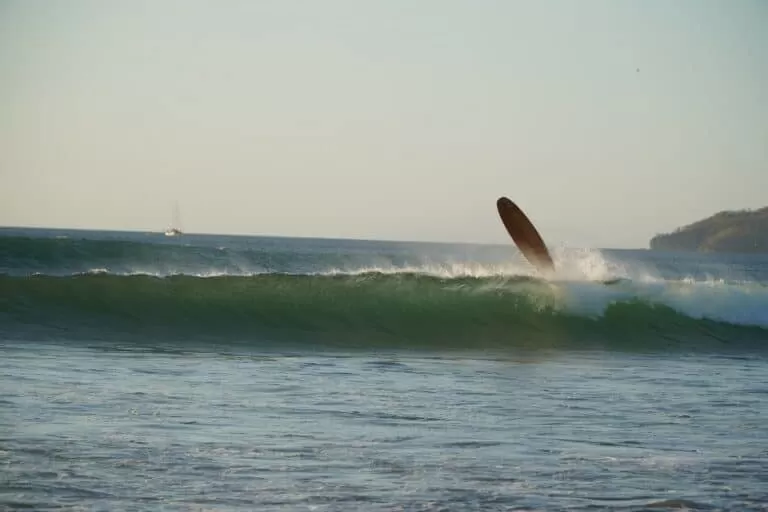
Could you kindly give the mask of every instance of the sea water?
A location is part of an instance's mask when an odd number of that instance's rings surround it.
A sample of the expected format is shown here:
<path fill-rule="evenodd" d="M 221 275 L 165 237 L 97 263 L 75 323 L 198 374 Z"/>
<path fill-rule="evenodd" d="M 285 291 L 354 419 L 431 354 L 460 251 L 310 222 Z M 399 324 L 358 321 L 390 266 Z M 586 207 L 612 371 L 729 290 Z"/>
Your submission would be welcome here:
<path fill-rule="evenodd" d="M 541 280 L 512 247 L 339 240 L 43 230 L 0 229 L 0 508 L 42 510 L 744 510 L 768 509 L 768 256 L 555 249 L 558 275 Z"/>

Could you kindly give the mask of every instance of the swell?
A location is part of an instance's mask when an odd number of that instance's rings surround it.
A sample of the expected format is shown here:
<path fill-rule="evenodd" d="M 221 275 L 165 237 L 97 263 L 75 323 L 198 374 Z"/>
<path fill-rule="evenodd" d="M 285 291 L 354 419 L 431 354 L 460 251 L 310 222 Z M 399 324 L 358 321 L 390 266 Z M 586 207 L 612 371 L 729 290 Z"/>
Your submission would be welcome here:
<path fill-rule="evenodd" d="M 716 289 L 708 295 L 692 293 L 688 285 L 665 284 L 652 288 L 625 281 L 613 284 L 549 282 L 528 278 L 443 278 L 411 273 L 392 274 L 368 273 L 353 275 L 304 275 L 272 274 L 200 278 L 191 276 L 156 277 L 144 275 L 123 276 L 107 274 L 65 276 L 0 276 L 0 332 L 5 339 L 132 340 L 196 341 L 217 343 L 242 342 L 258 345 L 290 343 L 368 347 L 385 346 L 477 349 L 511 347 L 587 348 L 591 347 L 639 349 L 757 347 L 768 346 L 768 321 L 764 318 L 765 290 Z"/>
<path fill-rule="evenodd" d="M 338 247 L 338 242 L 331 244 L 316 240 L 310 242 L 288 239 L 261 238 L 256 241 L 237 237 L 229 237 L 234 247 L 219 246 L 217 237 L 199 236 L 192 240 L 188 236 L 182 241 L 157 238 L 146 241 L 115 239 L 59 238 L 46 237 L 0 236 L 0 274 L 20 276 L 35 274 L 54 276 L 66 276 L 97 271 L 123 275 L 144 274 L 163 276 L 182 274 L 200 276 L 223 275 L 248 275 L 279 272 L 300 274 L 326 272 L 336 269 L 362 268 L 370 265 L 396 268 L 417 267 L 422 264 L 422 258 L 408 250 L 398 247 L 376 247 L 381 251 L 373 254 L 348 242 L 349 247 Z"/>
<path fill-rule="evenodd" d="M 288 252 L 257 250 L 233 251 L 225 248 L 174 243 L 154 243 L 126 240 L 108 240 L 8 236 L 0 238 L 0 273 L 11 275 L 45 274 L 63 276 L 99 270 L 117 274 L 142 273 L 164 275 L 179 273 L 204 274 L 246 274 L 266 272 L 279 268 L 294 266 L 300 268 L 308 264 L 317 264 L 320 256 L 313 259 L 310 255 L 298 259 Z"/>

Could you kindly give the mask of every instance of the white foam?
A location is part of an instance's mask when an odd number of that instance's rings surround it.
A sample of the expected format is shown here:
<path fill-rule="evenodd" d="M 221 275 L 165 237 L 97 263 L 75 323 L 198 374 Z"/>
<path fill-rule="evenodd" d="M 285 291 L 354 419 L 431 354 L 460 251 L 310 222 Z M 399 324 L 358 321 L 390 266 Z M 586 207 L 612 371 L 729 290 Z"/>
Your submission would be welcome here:
<path fill-rule="evenodd" d="M 436 262 L 426 261 L 418 265 L 409 265 L 401 266 L 384 264 L 363 266 L 351 268 L 334 268 L 316 273 L 334 275 L 356 275 L 368 273 L 396 274 L 401 273 L 420 274 L 443 278 L 483 277 L 527 277 L 542 278 L 546 277 L 533 266 L 522 259 L 493 264 L 468 261 L 444 261 Z M 626 266 L 607 260 L 600 251 L 588 249 L 562 249 L 553 254 L 557 270 L 552 278 L 573 281 L 600 281 L 618 278 L 630 279 L 639 277 L 631 275 Z"/>
<path fill-rule="evenodd" d="M 595 249 L 565 248 L 558 248 L 553 251 L 553 258 L 556 268 L 554 278 L 572 281 L 586 281 L 590 282 L 620 279 L 644 282 L 656 282 L 664 280 L 653 269 L 636 263 L 631 264 L 607 257 L 602 251 Z"/>
<path fill-rule="evenodd" d="M 445 262 L 441 263 L 429 263 L 418 265 L 397 266 L 393 265 L 379 265 L 356 267 L 352 269 L 336 268 L 316 273 L 322 275 L 359 275 L 371 273 L 377 273 L 390 275 L 401 274 L 417 274 L 448 279 L 469 277 L 478 278 L 506 276 L 515 276 L 536 275 L 528 269 L 508 264 L 500 265 L 491 265 L 469 262 Z"/>
<path fill-rule="evenodd" d="M 93 268 L 91 269 L 90 269 L 86 272 L 83 274 L 94 275 L 99 275 L 106 274 L 110 273 L 108 268 Z"/>
<path fill-rule="evenodd" d="M 651 304 L 663 305 L 692 318 L 714 320 L 742 325 L 768 327 L 768 287 L 754 283 L 737 284 L 718 282 L 679 282 L 671 281 L 643 282 L 625 281 L 612 285 L 605 285 L 598 283 L 561 282 L 555 285 L 558 300 L 565 310 L 588 316 L 602 316 L 610 305 L 621 302 L 640 301 Z"/>

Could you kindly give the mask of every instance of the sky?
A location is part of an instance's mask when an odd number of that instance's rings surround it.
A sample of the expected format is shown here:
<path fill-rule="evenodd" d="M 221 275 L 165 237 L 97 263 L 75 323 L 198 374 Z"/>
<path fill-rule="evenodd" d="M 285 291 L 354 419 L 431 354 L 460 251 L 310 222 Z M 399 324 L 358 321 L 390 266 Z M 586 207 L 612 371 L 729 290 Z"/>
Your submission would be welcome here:
<path fill-rule="evenodd" d="M 650 237 L 725 210 L 768 206 L 768 4 L 762 0 L 561 0 L 304 0 L 136 0 L 0 1 L 0 225 L 162 231 L 170 224 L 173 204 L 179 205 L 183 229 L 189 232 L 494 243 L 509 241 L 494 209 L 497 197 L 508 196 L 526 211 L 549 245 L 610 248 L 647 248 Z"/>

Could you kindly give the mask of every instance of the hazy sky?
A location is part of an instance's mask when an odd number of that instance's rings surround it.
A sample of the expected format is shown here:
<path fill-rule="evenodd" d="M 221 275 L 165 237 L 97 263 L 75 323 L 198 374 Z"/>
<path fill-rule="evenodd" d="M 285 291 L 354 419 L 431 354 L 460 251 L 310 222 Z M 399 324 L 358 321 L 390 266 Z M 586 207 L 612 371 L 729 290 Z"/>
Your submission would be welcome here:
<path fill-rule="evenodd" d="M 548 243 L 598 247 L 646 247 L 651 236 L 723 210 L 768 206 L 768 2 L 707 0 L 528 0 L 402 0 L 84 1 L 0 0 L 0 225 L 161 230 L 170 222 L 172 203 L 178 200 L 184 229 L 199 232 L 490 242 L 508 241 L 495 210 L 496 197 L 507 194 L 529 214 Z"/>

